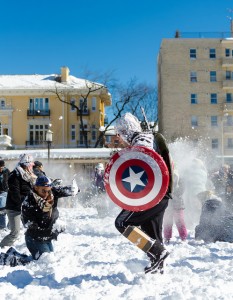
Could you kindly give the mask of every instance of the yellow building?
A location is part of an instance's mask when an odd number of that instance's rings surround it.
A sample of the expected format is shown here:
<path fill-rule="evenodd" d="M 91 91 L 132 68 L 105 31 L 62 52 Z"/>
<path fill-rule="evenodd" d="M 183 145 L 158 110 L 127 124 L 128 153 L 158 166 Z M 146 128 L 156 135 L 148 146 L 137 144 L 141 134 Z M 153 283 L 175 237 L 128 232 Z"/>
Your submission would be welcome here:
<path fill-rule="evenodd" d="M 108 90 L 105 86 L 84 79 L 80 79 L 70 75 L 68 67 L 61 67 L 61 74 L 39 75 L 0 75 L 0 135 L 7 135 L 12 138 L 11 143 L 14 149 L 42 148 L 46 148 L 46 132 L 50 129 L 53 133 L 53 137 L 52 148 L 73 148 L 86 147 L 85 140 L 87 141 L 88 147 L 94 147 L 99 134 L 99 128 L 105 125 L 105 107 L 111 105 L 111 96 Z M 81 119 L 83 123 L 83 128 L 81 125 Z"/>
<path fill-rule="evenodd" d="M 158 58 L 158 111 L 159 129 L 167 138 L 170 142 L 179 137 L 187 137 L 195 143 L 199 141 L 204 140 L 206 144 L 206 149 L 210 149 L 214 154 L 222 156 L 233 156 L 233 42 L 232 33 L 218 34 L 209 35 L 205 34 L 190 34 L 188 37 L 178 33 L 175 38 L 163 39 L 161 45 Z"/>

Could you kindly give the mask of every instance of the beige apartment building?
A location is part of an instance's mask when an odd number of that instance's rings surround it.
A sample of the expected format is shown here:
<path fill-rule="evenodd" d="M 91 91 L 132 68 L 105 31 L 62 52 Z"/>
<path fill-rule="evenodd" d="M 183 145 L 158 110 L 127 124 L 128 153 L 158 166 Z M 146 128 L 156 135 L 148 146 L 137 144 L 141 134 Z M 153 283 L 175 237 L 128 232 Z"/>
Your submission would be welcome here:
<path fill-rule="evenodd" d="M 5 135 L 11 137 L 11 142 L 13 149 L 22 149 L 47 148 L 46 137 L 46 131 L 51 130 L 53 134 L 52 148 L 77 148 L 86 147 L 85 142 L 86 140 L 89 147 L 94 147 L 97 139 L 100 133 L 98 130 L 106 124 L 105 111 L 105 107 L 111 105 L 111 96 L 107 88 L 103 85 L 75 77 L 69 74 L 69 67 L 61 67 L 61 74 L 37 75 L 0 75 L 0 135 Z M 82 116 L 83 126 L 81 126 L 81 118 Z M 76 105 L 80 110 L 75 109 Z"/>
<path fill-rule="evenodd" d="M 199 141 L 206 143 L 207 148 L 211 150 L 218 156 L 229 156 L 233 155 L 233 38 L 231 38 L 231 32 L 227 34 L 215 34 L 215 37 L 205 37 L 205 34 L 201 35 L 187 37 L 182 37 L 182 34 L 177 34 L 175 38 L 163 39 L 161 45 L 158 58 L 158 110 L 159 130 L 171 141 L 181 137 L 187 137 L 195 143 Z"/>

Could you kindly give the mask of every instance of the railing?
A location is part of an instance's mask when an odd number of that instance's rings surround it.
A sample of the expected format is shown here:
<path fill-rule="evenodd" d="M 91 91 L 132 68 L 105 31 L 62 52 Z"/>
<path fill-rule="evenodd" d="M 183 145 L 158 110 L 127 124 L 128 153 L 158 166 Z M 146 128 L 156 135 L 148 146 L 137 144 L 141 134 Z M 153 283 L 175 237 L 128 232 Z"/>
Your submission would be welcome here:
<path fill-rule="evenodd" d="M 2 106 L 1 105 L 0 110 L 13 110 L 13 107 L 11 106 L 5 105 L 7 106 Z"/>
<path fill-rule="evenodd" d="M 47 142 L 45 141 L 36 141 L 32 140 L 30 141 L 26 141 L 25 144 L 26 148 L 30 147 L 37 148 L 46 148 L 47 146 Z"/>
<path fill-rule="evenodd" d="M 231 38 L 233 34 L 231 33 L 233 32 L 181 32 L 177 31 L 175 35 L 176 38 L 220 38 L 224 39 L 225 38 Z"/>
<path fill-rule="evenodd" d="M 84 109 L 82 110 L 77 110 L 77 116 L 81 116 L 80 115 L 86 116 L 90 114 L 90 110 L 88 109 Z"/>
<path fill-rule="evenodd" d="M 77 140 L 77 148 L 86 148 L 86 145 L 84 139 L 83 140 L 79 141 L 81 140 Z M 90 147 L 91 143 L 89 139 L 87 142 L 87 146 Z"/>
<path fill-rule="evenodd" d="M 27 110 L 27 116 L 50 116 L 50 110 L 41 110 L 37 109 L 39 110 Z"/>

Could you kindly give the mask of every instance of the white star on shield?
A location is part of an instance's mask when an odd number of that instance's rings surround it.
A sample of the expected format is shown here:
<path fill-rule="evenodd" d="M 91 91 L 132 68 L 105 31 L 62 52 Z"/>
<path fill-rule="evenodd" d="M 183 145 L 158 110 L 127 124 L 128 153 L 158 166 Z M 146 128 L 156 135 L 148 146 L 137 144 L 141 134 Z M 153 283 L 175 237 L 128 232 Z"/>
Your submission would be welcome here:
<path fill-rule="evenodd" d="M 122 180 L 122 181 L 126 181 L 126 182 L 130 183 L 131 191 L 131 193 L 134 189 L 136 185 L 146 186 L 145 185 L 141 180 L 140 178 L 141 178 L 144 172 L 145 171 L 142 171 L 138 173 L 135 173 L 129 166 L 129 177 L 127 177 L 123 179 Z"/>

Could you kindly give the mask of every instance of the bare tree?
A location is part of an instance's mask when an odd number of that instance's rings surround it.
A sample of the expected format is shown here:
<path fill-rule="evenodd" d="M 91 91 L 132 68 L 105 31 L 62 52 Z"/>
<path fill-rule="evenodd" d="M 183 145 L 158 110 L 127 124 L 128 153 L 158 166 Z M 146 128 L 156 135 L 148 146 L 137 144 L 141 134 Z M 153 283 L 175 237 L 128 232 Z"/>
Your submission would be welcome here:
<path fill-rule="evenodd" d="M 102 132 L 100 131 L 94 147 L 98 147 L 102 143 L 103 145 L 105 135 L 111 125 L 127 111 L 137 116 L 139 120 L 142 120 L 140 106 L 143 106 L 148 120 L 156 122 L 157 116 L 157 95 L 154 88 L 144 83 L 138 83 L 136 78 L 131 79 L 128 83 L 124 85 L 118 83 L 114 76 L 114 71 L 108 71 L 104 73 L 96 73 L 86 70 L 83 75 L 89 80 L 85 80 L 86 89 L 81 95 L 82 100 L 79 107 L 72 102 L 70 93 L 65 90 L 59 90 L 56 88 L 54 93 L 56 94 L 58 100 L 75 108 L 77 111 L 80 118 L 80 123 L 83 137 L 84 137 L 85 146 L 88 147 L 87 133 L 85 130 L 83 119 L 83 114 L 84 110 L 87 105 L 87 100 L 90 95 L 99 91 L 101 94 L 101 89 L 104 93 L 108 89 L 112 96 L 112 117 Z M 96 81 L 100 82 L 102 83 L 96 83 Z"/>
<path fill-rule="evenodd" d="M 72 99 L 72 94 L 64 89 L 61 90 L 56 87 L 55 86 L 55 91 L 50 91 L 50 93 L 55 93 L 56 96 L 58 100 L 65 104 L 69 105 L 77 110 L 80 119 L 80 123 L 82 135 L 84 139 L 84 143 L 86 148 L 88 148 L 88 143 L 87 132 L 84 125 L 83 119 L 84 113 L 87 109 L 87 100 L 90 95 L 99 91 L 101 92 L 101 90 L 106 92 L 106 88 L 104 85 L 86 80 L 85 81 L 85 87 L 82 92 L 80 96 L 81 101 L 80 102 L 80 106 L 77 105 L 71 101 Z"/>
<path fill-rule="evenodd" d="M 131 79 L 129 83 L 124 86 L 122 85 L 114 85 L 114 91 L 112 94 L 113 98 L 113 102 L 112 106 L 113 110 L 113 116 L 112 118 L 105 128 L 105 130 L 100 133 L 99 137 L 96 142 L 95 147 L 97 147 L 99 143 L 103 141 L 105 135 L 111 125 L 126 112 L 130 112 L 136 116 L 137 116 L 139 120 L 143 120 L 141 112 L 140 106 L 143 106 L 145 111 L 147 115 L 148 120 L 156 122 L 157 116 L 157 94 L 155 93 L 155 89 L 150 86 L 146 84 L 141 83 L 137 83 L 137 79 Z"/>

